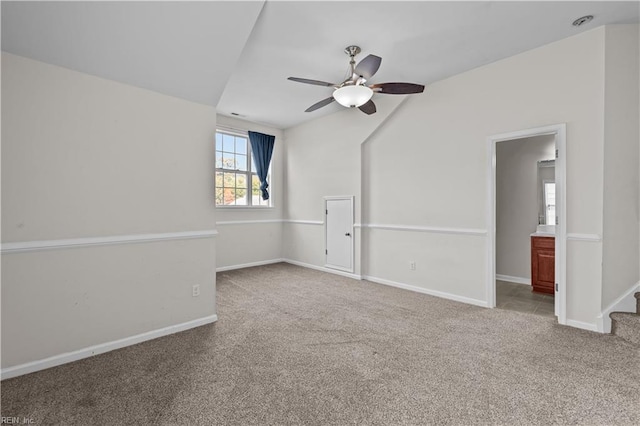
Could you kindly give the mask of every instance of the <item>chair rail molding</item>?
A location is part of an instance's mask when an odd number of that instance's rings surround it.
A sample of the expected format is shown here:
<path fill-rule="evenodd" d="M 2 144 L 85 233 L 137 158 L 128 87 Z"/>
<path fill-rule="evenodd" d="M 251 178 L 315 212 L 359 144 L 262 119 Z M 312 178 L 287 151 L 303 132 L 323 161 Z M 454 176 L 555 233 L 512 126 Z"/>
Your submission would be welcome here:
<path fill-rule="evenodd" d="M 66 239 L 2 243 L 0 251 L 3 255 L 36 251 L 86 247 L 122 244 L 142 243 L 159 241 L 210 238 L 214 237 L 219 233 L 215 230 L 201 230 L 199 231 L 191 231 L 164 233 L 123 235 Z"/>

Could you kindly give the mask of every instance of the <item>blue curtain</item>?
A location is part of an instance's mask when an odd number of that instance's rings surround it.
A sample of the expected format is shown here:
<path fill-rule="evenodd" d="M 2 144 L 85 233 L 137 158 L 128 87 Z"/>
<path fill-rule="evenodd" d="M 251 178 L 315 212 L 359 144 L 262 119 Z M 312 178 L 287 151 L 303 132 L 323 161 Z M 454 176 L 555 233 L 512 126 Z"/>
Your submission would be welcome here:
<path fill-rule="evenodd" d="M 256 171 L 260 181 L 260 188 L 263 201 L 269 199 L 267 176 L 274 146 L 275 136 L 249 131 L 248 134 L 250 142 Z"/>

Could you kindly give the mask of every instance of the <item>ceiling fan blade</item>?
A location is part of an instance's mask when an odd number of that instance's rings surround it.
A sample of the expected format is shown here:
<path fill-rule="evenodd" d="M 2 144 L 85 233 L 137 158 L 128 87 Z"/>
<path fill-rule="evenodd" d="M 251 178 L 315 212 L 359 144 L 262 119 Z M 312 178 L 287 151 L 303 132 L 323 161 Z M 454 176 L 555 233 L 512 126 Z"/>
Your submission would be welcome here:
<path fill-rule="evenodd" d="M 311 112 L 328 105 L 334 101 L 334 97 L 329 97 L 314 104 L 305 110 L 305 112 Z"/>
<path fill-rule="evenodd" d="M 374 114 L 377 110 L 376 109 L 375 103 L 371 100 L 368 101 L 368 102 L 359 107 L 358 108 L 363 112 L 368 115 Z"/>
<path fill-rule="evenodd" d="M 322 86 L 329 87 L 331 87 L 336 86 L 334 85 L 336 84 L 317 80 L 293 77 L 288 77 L 288 80 L 303 83 Z"/>
<path fill-rule="evenodd" d="M 382 58 L 375 55 L 369 55 L 358 63 L 355 69 L 355 74 L 362 76 L 366 79 L 370 79 L 378 70 L 381 64 Z"/>
<path fill-rule="evenodd" d="M 383 83 L 371 85 L 370 87 L 373 91 L 377 93 L 390 94 L 409 94 L 422 93 L 425 87 L 424 85 L 409 83 L 394 82 L 390 83 Z"/>

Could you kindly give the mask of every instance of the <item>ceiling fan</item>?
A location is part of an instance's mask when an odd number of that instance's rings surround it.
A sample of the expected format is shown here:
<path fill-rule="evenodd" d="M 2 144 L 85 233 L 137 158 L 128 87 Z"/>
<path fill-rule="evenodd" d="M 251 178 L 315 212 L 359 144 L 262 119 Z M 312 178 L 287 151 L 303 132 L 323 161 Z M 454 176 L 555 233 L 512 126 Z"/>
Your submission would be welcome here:
<path fill-rule="evenodd" d="M 344 52 L 350 57 L 350 76 L 341 83 L 332 83 L 316 80 L 293 77 L 287 77 L 290 81 L 335 88 L 333 95 L 314 104 L 304 111 L 311 112 L 330 104 L 335 100 L 343 106 L 351 108 L 356 107 L 365 113 L 370 115 L 376 112 L 376 107 L 371 98 L 374 93 L 389 94 L 408 94 L 423 93 L 424 85 L 400 82 L 382 83 L 369 85 L 365 84 L 377 71 L 381 64 L 382 58 L 371 54 L 366 57 L 356 65 L 354 57 L 361 52 L 360 47 L 352 45 L 345 48 Z"/>

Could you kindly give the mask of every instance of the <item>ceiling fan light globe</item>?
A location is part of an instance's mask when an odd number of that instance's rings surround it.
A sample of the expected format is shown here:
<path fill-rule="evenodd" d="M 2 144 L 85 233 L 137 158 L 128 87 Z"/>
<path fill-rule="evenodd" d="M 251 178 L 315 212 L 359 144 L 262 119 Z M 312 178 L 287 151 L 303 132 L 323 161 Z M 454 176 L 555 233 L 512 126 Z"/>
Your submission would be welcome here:
<path fill-rule="evenodd" d="M 346 86 L 336 89 L 333 94 L 334 99 L 343 106 L 348 107 L 358 107 L 363 105 L 369 101 L 373 95 L 373 90 L 363 85 L 352 85 L 350 86 Z"/>

